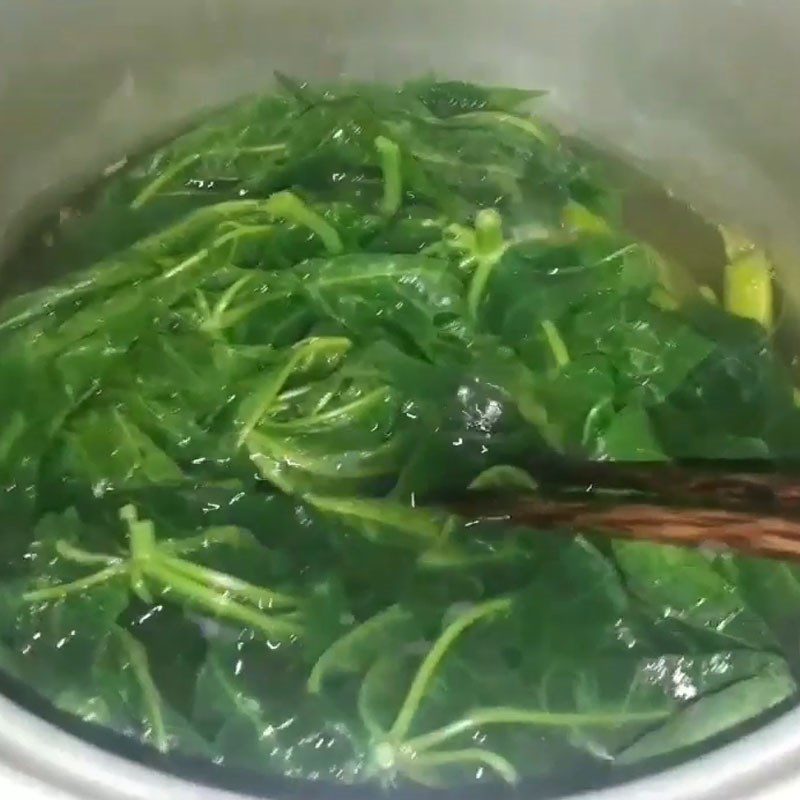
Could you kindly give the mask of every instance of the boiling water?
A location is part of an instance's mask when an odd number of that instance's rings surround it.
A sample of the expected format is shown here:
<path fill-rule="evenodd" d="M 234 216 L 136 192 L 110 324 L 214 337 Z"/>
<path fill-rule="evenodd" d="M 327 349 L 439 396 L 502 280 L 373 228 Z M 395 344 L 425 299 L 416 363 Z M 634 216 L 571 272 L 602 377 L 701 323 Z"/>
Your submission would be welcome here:
<path fill-rule="evenodd" d="M 319 90 L 283 79 L 283 93 L 224 110 L 155 152 L 137 156 L 47 219 L 12 259 L 10 273 L 42 288 L 7 301 L 0 325 L 4 431 L 0 437 L 5 519 L 2 636 L 4 669 L 69 718 L 144 743 L 144 752 L 207 763 L 210 780 L 225 781 L 234 769 L 270 776 L 269 789 L 308 791 L 305 784 L 411 789 L 533 782 L 540 793 L 612 780 L 694 754 L 781 710 L 796 698 L 798 575 L 790 565 L 633 544 L 599 544 L 583 535 L 534 535 L 447 517 L 422 505 L 465 486 L 536 486 L 523 467 L 532 452 L 567 451 L 594 458 L 789 457 L 800 453 L 790 360 L 779 344 L 781 314 L 730 314 L 724 300 L 728 256 L 720 229 L 626 168 L 562 144 L 518 93 L 454 83 Z M 694 278 L 687 295 L 673 288 L 669 277 L 687 272 Z"/>

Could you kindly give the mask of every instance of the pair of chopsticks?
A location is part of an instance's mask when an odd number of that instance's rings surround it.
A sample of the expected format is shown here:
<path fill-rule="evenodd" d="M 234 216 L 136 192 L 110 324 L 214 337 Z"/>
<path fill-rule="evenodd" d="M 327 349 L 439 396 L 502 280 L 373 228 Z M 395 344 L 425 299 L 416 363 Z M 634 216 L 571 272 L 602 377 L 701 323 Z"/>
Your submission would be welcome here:
<path fill-rule="evenodd" d="M 446 499 L 439 505 L 470 520 L 499 520 L 543 530 L 576 530 L 608 537 L 659 542 L 691 547 L 714 546 L 775 558 L 800 560 L 800 464 L 733 461 L 692 460 L 675 463 L 597 462 L 550 458 L 533 464 L 531 471 L 539 485 L 537 491 L 470 491 Z"/>

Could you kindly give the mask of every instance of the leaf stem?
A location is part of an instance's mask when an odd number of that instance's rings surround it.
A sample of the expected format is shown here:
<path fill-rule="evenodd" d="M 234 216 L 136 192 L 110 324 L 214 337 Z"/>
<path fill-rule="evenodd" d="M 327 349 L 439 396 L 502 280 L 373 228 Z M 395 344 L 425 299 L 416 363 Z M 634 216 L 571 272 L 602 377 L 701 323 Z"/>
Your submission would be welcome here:
<path fill-rule="evenodd" d="M 296 606 L 297 602 L 295 598 L 261 587 L 249 583 L 229 574 L 199 565 L 180 558 L 163 555 L 158 555 L 159 562 L 168 568 L 213 589 L 231 593 L 256 605 L 259 610 L 263 607 L 270 608 L 277 606 Z"/>
<path fill-rule="evenodd" d="M 272 483 L 286 495 L 295 495 L 295 486 L 284 475 L 284 465 L 265 450 L 269 451 L 273 449 L 271 440 L 265 434 L 254 431 L 247 436 L 245 442 L 250 455 L 250 459 L 263 479 Z"/>
<path fill-rule="evenodd" d="M 405 746 L 417 752 L 422 752 L 465 732 L 488 725 L 524 725 L 553 728 L 590 727 L 614 727 L 626 724 L 658 721 L 668 716 L 672 712 L 665 710 L 642 712 L 619 712 L 597 713 L 566 712 L 562 713 L 511 707 L 481 708 L 461 719 L 428 733 L 406 740 Z"/>
<path fill-rule="evenodd" d="M 467 302 L 469 311 L 473 319 L 477 318 L 478 309 L 492 270 L 503 254 L 505 250 L 502 228 L 502 217 L 495 209 L 483 209 L 477 214 L 475 228 L 475 253 L 477 264 L 468 291 Z"/>
<path fill-rule="evenodd" d="M 27 602 L 36 602 L 62 598 L 70 594 L 81 592 L 100 584 L 104 583 L 117 576 L 124 574 L 127 570 L 127 564 L 115 564 L 88 576 L 68 583 L 64 583 L 53 586 L 24 593 L 21 597 Z"/>
<path fill-rule="evenodd" d="M 254 275 L 247 275 L 234 282 L 223 293 L 206 320 L 200 326 L 202 330 L 218 330 L 220 327 L 220 322 L 231 303 L 240 290 L 254 279 Z"/>
<path fill-rule="evenodd" d="M 58 540 L 55 545 L 55 549 L 60 556 L 67 560 L 86 565 L 97 564 L 114 565 L 121 564 L 122 560 L 118 557 L 99 553 L 92 553 L 77 547 L 64 540 Z"/>
<path fill-rule="evenodd" d="M 162 700 L 159 692 L 153 680 L 146 651 L 142 643 L 128 632 L 115 625 L 115 630 L 123 648 L 126 652 L 133 673 L 141 689 L 143 698 L 151 728 L 155 746 L 163 754 L 169 750 L 169 739 L 162 712 Z"/>
<path fill-rule="evenodd" d="M 175 556 L 190 554 L 213 546 L 226 544 L 235 546 L 241 544 L 247 540 L 247 536 L 243 530 L 235 526 L 218 526 L 207 529 L 200 534 L 182 539 L 174 539 L 162 540 L 158 545 L 160 552 Z"/>
<path fill-rule="evenodd" d="M 276 144 L 236 148 L 232 151 L 220 150 L 214 150 L 192 153 L 177 161 L 143 188 L 131 203 L 131 209 L 139 209 L 152 199 L 164 186 L 193 164 L 205 157 L 214 156 L 228 156 L 234 158 L 240 155 L 255 154 L 265 154 L 275 152 L 282 152 L 286 150 L 286 145 L 281 143 Z"/>
<path fill-rule="evenodd" d="M 384 190 L 381 206 L 382 212 L 388 216 L 394 215 L 399 209 L 402 203 L 402 178 L 400 149 L 396 142 L 383 136 L 378 136 L 375 140 L 375 146 L 380 156 Z"/>
<path fill-rule="evenodd" d="M 331 254 L 340 254 L 343 250 L 343 244 L 337 230 L 292 192 L 284 191 L 272 195 L 266 202 L 264 207 L 266 211 L 274 216 L 282 218 L 307 228 L 321 238 L 326 250 Z"/>
<path fill-rule="evenodd" d="M 211 251 L 207 248 L 203 248 L 194 253 L 193 255 L 183 260 L 173 267 L 156 278 L 157 281 L 167 281 L 203 262 L 208 256 Z"/>
<path fill-rule="evenodd" d="M 316 351 L 323 351 L 327 348 L 332 350 L 334 354 L 341 355 L 350 348 L 351 342 L 347 339 L 340 337 L 318 337 L 305 340 L 294 347 L 292 352 L 282 367 L 267 380 L 256 396 L 254 409 L 243 422 L 237 441 L 237 447 L 241 447 L 277 398 L 286 382 L 298 366 L 305 359 Z"/>
<path fill-rule="evenodd" d="M 151 182 L 143 188 L 130 204 L 132 209 L 139 209 L 148 202 L 168 183 L 175 177 L 190 166 L 200 160 L 202 156 L 200 152 L 195 152 L 179 160 L 166 169 Z"/>
<path fill-rule="evenodd" d="M 566 345 L 556 325 L 550 320 L 544 320 L 541 324 L 552 353 L 559 368 L 565 368 L 570 362 L 570 356 Z"/>
<path fill-rule="evenodd" d="M 390 398 L 392 392 L 386 387 L 381 387 L 366 394 L 350 402 L 335 407 L 330 410 L 289 421 L 283 422 L 269 421 L 268 427 L 277 431 L 305 431 L 318 428 L 337 421 L 340 417 L 345 417 L 353 412 L 376 403 L 381 400 L 385 401 Z"/>
<path fill-rule="evenodd" d="M 550 135 L 530 118 L 525 118 L 504 112 L 494 111 L 474 111 L 461 114 L 451 118 L 451 122 L 476 122 L 481 123 L 486 121 L 497 122 L 515 127 L 527 133 L 546 145 L 551 146 L 556 142 L 555 136 Z"/>
<path fill-rule="evenodd" d="M 162 592 L 167 594 L 173 591 L 185 601 L 212 612 L 218 616 L 232 620 L 253 628 L 271 637 L 286 638 L 300 634 L 301 629 L 296 625 L 277 618 L 270 617 L 229 597 L 219 594 L 176 571 L 156 559 L 146 564 L 146 575 L 155 579 L 162 585 Z"/>
<path fill-rule="evenodd" d="M 139 520 L 135 506 L 129 504 L 120 509 L 119 516 L 128 526 L 128 534 L 131 559 L 138 563 L 149 560 L 156 551 L 155 529 L 151 520 Z"/>
<path fill-rule="evenodd" d="M 506 597 L 479 604 L 461 615 L 448 625 L 426 655 L 413 680 L 405 699 L 388 735 L 390 740 L 399 742 L 405 739 L 422 700 L 436 669 L 452 644 L 467 628 L 483 618 L 509 609 L 512 601 Z"/>
<path fill-rule="evenodd" d="M 377 613 L 349 631 L 330 645 L 318 658 L 311 671 L 307 685 L 308 691 L 315 694 L 321 692 L 323 679 L 330 665 L 336 664 L 338 654 L 342 654 L 342 661 L 346 656 L 349 648 L 355 645 L 360 641 L 368 638 L 372 632 L 378 633 L 386 627 L 403 620 L 408 617 L 408 613 L 397 604 L 395 604 Z"/>
<path fill-rule="evenodd" d="M 505 781 L 510 784 L 516 784 L 519 780 L 519 775 L 515 767 L 506 759 L 498 754 L 491 751 L 476 747 L 457 750 L 423 754 L 414 758 L 413 765 L 422 768 L 451 765 L 476 763 L 484 765 L 496 773 Z"/>
<path fill-rule="evenodd" d="M 487 257 L 492 256 L 504 248 L 504 241 L 502 227 L 502 216 L 494 209 L 489 208 L 480 210 L 476 216 L 475 228 L 476 240 L 476 248 L 480 256 Z"/>
<path fill-rule="evenodd" d="M 395 662 L 396 656 L 390 653 L 377 658 L 369 668 L 363 678 L 359 687 L 356 702 L 357 713 L 359 718 L 373 742 L 377 742 L 376 748 L 387 744 L 393 752 L 397 749 L 394 744 L 386 741 L 386 733 L 380 721 L 374 713 L 370 701 L 370 694 L 374 685 L 385 685 L 392 666 Z"/>
<path fill-rule="evenodd" d="M 307 494 L 304 499 L 319 509 L 339 514 L 346 517 L 354 517 L 366 523 L 375 523 L 391 527 L 406 533 L 432 540 L 438 539 L 441 531 L 441 519 L 421 509 L 415 509 L 384 499 L 365 499 L 350 497 L 342 497 Z"/>

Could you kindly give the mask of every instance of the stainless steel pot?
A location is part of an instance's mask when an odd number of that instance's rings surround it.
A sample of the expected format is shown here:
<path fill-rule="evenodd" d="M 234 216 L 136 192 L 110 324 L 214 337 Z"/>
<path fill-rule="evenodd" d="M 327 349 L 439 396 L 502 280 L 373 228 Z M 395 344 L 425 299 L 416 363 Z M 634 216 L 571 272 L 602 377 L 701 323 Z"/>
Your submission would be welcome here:
<path fill-rule="evenodd" d="M 575 131 L 639 165 L 714 218 L 741 225 L 780 254 L 784 283 L 796 301 L 800 298 L 800 272 L 792 254 L 800 253 L 800 230 L 794 215 L 800 204 L 800 91 L 800 8 L 794 0 L 472 0 L 69 0 L 5 0 L 0 7 L 0 250 L 13 244 L 14 236 L 48 199 L 196 111 L 266 86 L 275 68 L 310 79 L 335 76 L 388 81 L 433 72 L 445 77 L 549 88 L 548 113 L 564 128 Z M 153 771 L 87 745 L 0 697 L 0 796 L 18 798 L 215 800 L 230 795 Z M 733 744 L 680 767 L 616 788 L 583 795 L 584 800 L 736 800 L 775 800 L 800 796 L 800 711 L 795 711 Z"/>

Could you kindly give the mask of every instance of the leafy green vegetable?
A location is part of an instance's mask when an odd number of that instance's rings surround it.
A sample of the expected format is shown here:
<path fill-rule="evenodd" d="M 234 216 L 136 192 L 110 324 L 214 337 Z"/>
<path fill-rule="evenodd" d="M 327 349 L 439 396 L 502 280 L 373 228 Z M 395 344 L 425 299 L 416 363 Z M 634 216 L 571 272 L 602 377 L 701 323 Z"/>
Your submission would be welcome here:
<path fill-rule="evenodd" d="M 55 550 L 62 559 L 81 565 L 102 565 L 101 569 L 77 580 L 33 588 L 23 593 L 22 600 L 28 604 L 62 600 L 74 594 L 85 595 L 97 587 L 104 589 L 111 583 L 128 582 L 132 592 L 146 603 L 152 603 L 154 594 L 160 594 L 257 629 L 268 636 L 284 636 L 294 633 L 295 625 L 284 618 L 275 618 L 262 612 L 264 608 L 295 606 L 294 599 L 284 594 L 250 584 L 231 575 L 213 570 L 185 559 L 182 555 L 216 544 L 236 541 L 242 534 L 235 528 L 210 529 L 191 539 L 156 543 L 154 524 L 149 520 L 138 520 L 135 507 L 128 505 L 121 509 L 120 516 L 127 527 L 128 551 L 124 557 L 83 551 L 62 538 L 55 541 Z"/>
<path fill-rule="evenodd" d="M 795 692 L 795 684 L 783 665 L 778 663 L 758 674 L 705 697 L 678 714 L 668 723 L 642 737 L 618 756 L 620 763 L 630 763 L 653 757 L 695 744 L 713 735 L 734 727 L 751 719 L 754 711 L 759 712 L 773 707 L 790 697 Z"/>
<path fill-rule="evenodd" d="M 759 647 L 772 645 L 772 640 L 764 620 L 750 609 L 741 593 L 716 564 L 713 556 L 669 546 L 651 547 L 639 543 L 619 542 L 614 545 L 615 556 L 627 578 L 629 587 L 645 601 L 653 603 L 665 615 L 672 616 L 694 626 L 711 630 L 737 640 L 742 644 Z"/>
<path fill-rule="evenodd" d="M 556 536 L 458 520 L 421 505 L 451 490 L 538 487 L 524 468 L 533 453 L 650 461 L 695 455 L 781 457 L 800 454 L 800 419 L 790 373 L 762 326 L 731 313 L 671 279 L 680 270 L 622 229 L 622 191 L 610 185 L 600 164 L 578 157 L 534 111 L 536 92 L 425 79 L 402 86 L 311 87 L 280 75 L 276 92 L 209 115 L 192 129 L 103 182 L 19 255 L 18 272 L 48 275 L 49 285 L 11 299 L 0 309 L 0 509 L 4 524 L 0 578 L 0 664 L 62 710 L 156 747 L 285 777 L 350 784 L 457 786 L 477 780 L 549 779 L 590 765 L 631 763 L 704 745 L 796 696 L 800 579 L 789 565 L 630 543 L 595 546 L 578 532 Z"/>

